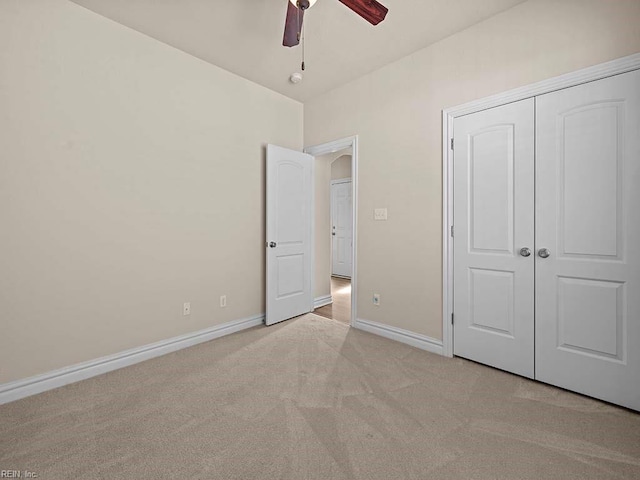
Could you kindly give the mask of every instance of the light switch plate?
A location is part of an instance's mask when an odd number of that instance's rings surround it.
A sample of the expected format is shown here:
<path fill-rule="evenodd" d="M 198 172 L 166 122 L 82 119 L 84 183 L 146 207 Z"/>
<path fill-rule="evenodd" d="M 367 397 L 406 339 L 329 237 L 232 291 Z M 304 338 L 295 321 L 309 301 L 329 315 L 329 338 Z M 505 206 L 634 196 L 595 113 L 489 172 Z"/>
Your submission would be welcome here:
<path fill-rule="evenodd" d="M 387 220 L 387 209 L 385 208 L 375 208 L 374 211 L 374 220 Z"/>

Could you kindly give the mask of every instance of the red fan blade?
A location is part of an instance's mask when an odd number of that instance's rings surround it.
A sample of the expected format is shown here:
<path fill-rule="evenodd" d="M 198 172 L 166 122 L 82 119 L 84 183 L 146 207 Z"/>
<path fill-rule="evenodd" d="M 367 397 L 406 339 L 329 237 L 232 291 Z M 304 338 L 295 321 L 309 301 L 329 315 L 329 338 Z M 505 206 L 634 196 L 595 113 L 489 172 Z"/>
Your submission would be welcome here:
<path fill-rule="evenodd" d="M 304 12 L 304 10 L 298 8 L 289 1 L 287 1 L 288 6 L 283 39 L 283 46 L 291 47 L 299 44 Z"/>
<path fill-rule="evenodd" d="M 366 20 L 372 24 L 376 25 L 385 19 L 388 9 L 377 1 L 373 0 L 338 0 Z"/>

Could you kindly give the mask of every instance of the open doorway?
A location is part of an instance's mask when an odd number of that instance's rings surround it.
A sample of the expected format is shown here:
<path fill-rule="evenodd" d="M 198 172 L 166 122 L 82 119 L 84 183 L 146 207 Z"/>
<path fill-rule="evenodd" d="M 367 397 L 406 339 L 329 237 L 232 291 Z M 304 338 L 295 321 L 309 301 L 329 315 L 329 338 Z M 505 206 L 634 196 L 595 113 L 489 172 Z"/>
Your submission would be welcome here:
<path fill-rule="evenodd" d="M 347 324 L 351 324 L 351 279 L 332 276 L 330 280 L 331 286 L 331 291 L 332 303 L 326 305 L 315 309 L 313 313 L 328 318 Z"/>
<path fill-rule="evenodd" d="M 314 171 L 314 231 L 314 276 L 314 313 L 347 324 L 354 324 L 355 312 L 355 261 L 356 245 L 355 230 L 356 179 L 357 163 L 355 157 L 357 151 L 356 136 L 348 139 L 308 148 L 304 151 L 315 156 Z"/>
<path fill-rule="evenodd" d="M 352 149 L 350 147 L 331 153 L 315 157 L 315 227 L 316 231 L 315 246 L 315 298 L 320 299 L 320 305 L 313 312 L 319 315 L 349 324 L 351 320 L 352 235 Z"/>

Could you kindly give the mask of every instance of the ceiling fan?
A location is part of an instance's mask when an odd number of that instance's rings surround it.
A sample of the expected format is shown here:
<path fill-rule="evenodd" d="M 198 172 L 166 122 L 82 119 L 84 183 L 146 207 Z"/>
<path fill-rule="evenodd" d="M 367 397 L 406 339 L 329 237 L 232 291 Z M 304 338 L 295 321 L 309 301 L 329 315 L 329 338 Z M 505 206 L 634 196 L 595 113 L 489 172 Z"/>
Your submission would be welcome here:
<path fill-rule="evenodd" d="M 283 40 L 283 46 L 291 47 L 299 44 L 300 42 L 304 12 L 314 4 L 316 0 L 289 0 L 285 24 Z M 388 9 L 384 6 L 375 0 L 338 0 L 357 14 L 372 24 L 376 25 L 385 19 Z"/>

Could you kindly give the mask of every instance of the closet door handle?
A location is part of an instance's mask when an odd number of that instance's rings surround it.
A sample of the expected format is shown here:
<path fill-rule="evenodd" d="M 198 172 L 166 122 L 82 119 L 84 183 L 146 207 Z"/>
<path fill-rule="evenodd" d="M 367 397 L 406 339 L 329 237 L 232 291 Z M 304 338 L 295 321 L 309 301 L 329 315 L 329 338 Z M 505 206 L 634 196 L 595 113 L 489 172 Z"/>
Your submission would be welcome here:
<path fill-rule="evenodd" d="M 542 258 L 547 258 L 550 256 L 550 252 L 547 248 L 543 248 L 538 251 L 538 255 Z"/>
<path fill-rule="evenodd" d="M 531 250 L 527 247 L 522 247 L 519 252 L 521 256 L 525 257 L 529 257 L 531 254 Z"/>

